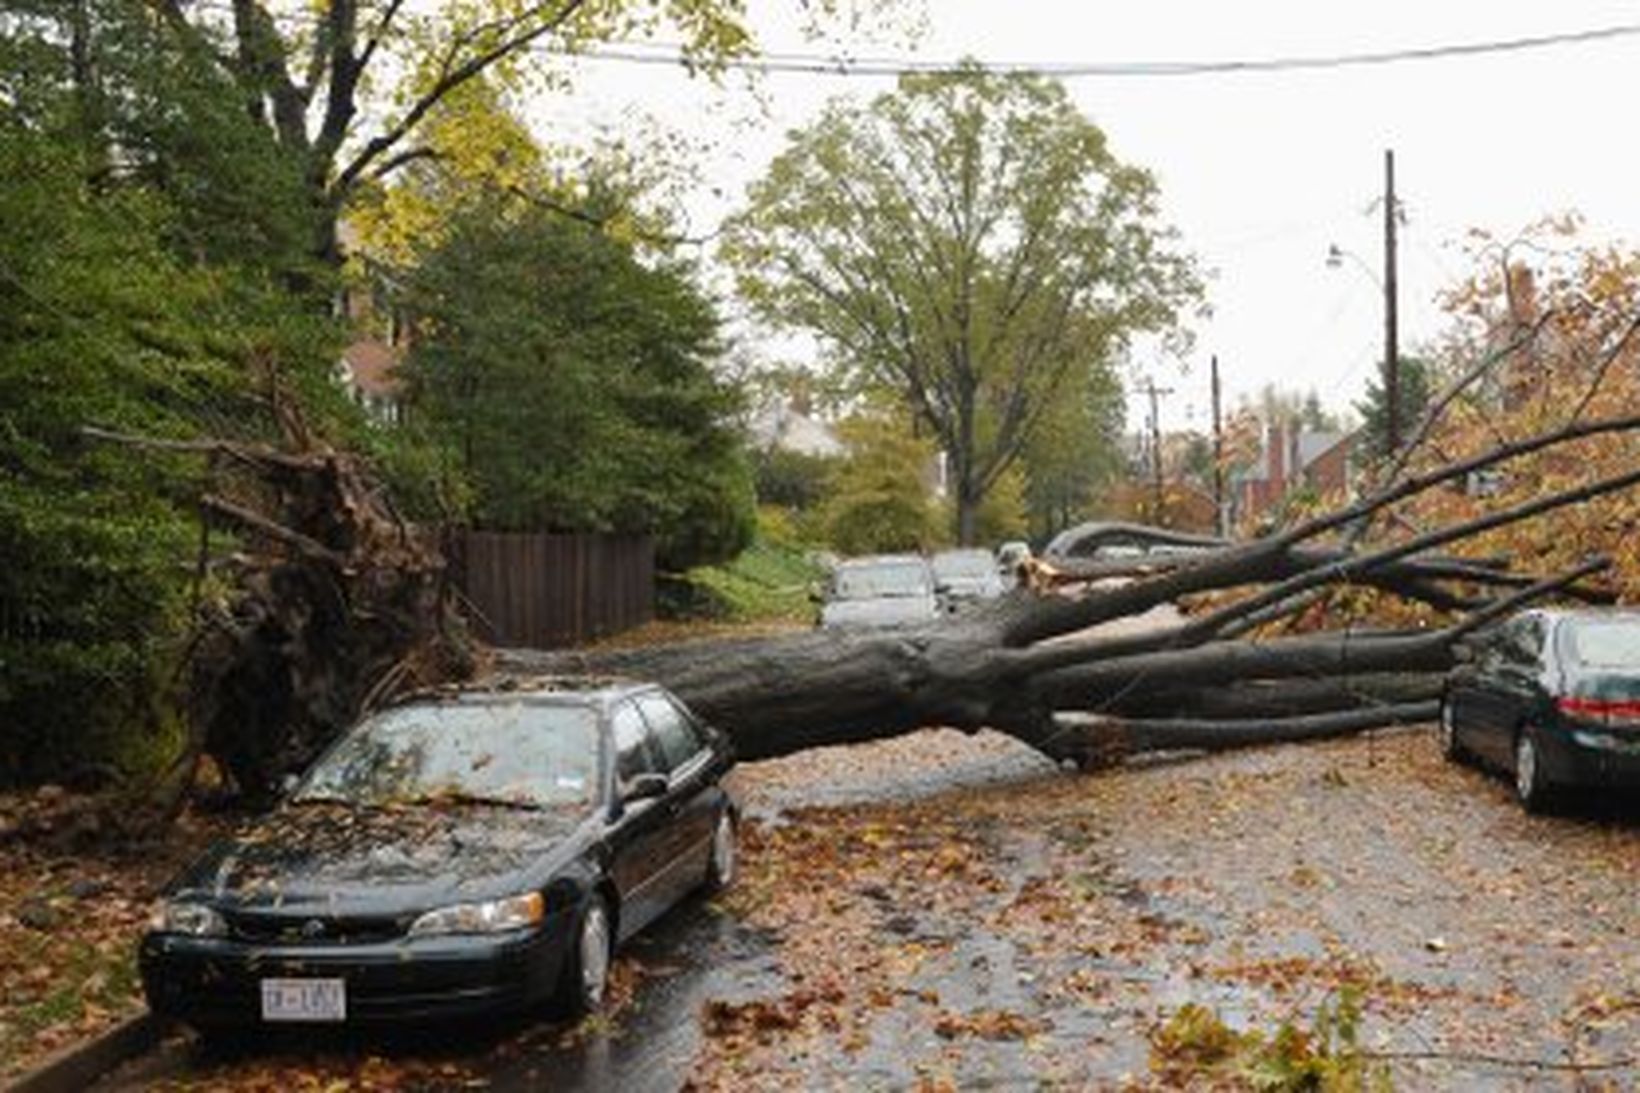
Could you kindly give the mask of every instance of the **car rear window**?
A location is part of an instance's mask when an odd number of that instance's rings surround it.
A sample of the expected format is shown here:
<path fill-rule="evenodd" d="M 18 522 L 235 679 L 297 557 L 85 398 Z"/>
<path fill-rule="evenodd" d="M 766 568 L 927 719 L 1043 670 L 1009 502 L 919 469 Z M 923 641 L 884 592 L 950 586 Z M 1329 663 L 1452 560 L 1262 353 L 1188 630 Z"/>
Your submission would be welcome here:
<path fill-rule="evenodd" d="M 1640 668 L 1640 618 L 1631 619 L 1589 620 L 1576 622 L 1570 629 L 1570 653 L 1578 663 L 1598 667 L 1627 667 Z"/>
<path fill-rule="evenodd" d="M 984 577 L 991 573 L 996 564 L 992 555 L 984 551 L 963 551 L 943 553 L 935 555 L 932 562 L 932 568 L 937 577 L 942 578 Z"/>
<path fill-rule="evenodd" d="M 932 590 L 928 567 L 920 562 L 906 562 L 888 562 L 839 568 L 835 577 L 835 595 L 841 599 L 869 599 L 883 597 L 926 595 Z"/>

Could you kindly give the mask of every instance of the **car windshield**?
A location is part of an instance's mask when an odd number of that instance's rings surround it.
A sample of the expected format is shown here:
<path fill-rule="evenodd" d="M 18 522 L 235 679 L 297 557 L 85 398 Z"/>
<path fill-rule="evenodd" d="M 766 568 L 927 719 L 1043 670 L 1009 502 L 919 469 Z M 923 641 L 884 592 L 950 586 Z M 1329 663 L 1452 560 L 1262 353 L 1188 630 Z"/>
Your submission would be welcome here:
<path fill-rule="evenodd" d="M 989 552 L 976 550 L 948 552 L 935 555 L 932 561 L 933 571 L 939 579 L 946 580 L 953 578 L 981 578 L 990 574 L 997 564 Z"/>
<path fill-rule="evenodd" d="M 295 801 L 339 801 L 368 805 L 446 801 L 485 803 L 528 808 L 554 808 L 592 803 L 597 783 L 599 738 L 596 711 L 582 706 L 516 702 L 418 704 L 383 712 L 355 728 L 311 770 L 293 797 Z"/>
<path fill-rule="evenodd" d="M 1640 668 L 1640 618 L 1602 620 L 1581 620 L 1574 623 L 1570 629 L 1572 657 L 1579 663 L 1594 667 Z"/>
<path fill-rule="evenodd" d="M 836 571 L 834 589 L 837 598 L 849 600 L 888 597 L 911 597 L 929 595 L 930 583 L 927 567 L 919 561 L 904 561 L 845 566 Z"/>

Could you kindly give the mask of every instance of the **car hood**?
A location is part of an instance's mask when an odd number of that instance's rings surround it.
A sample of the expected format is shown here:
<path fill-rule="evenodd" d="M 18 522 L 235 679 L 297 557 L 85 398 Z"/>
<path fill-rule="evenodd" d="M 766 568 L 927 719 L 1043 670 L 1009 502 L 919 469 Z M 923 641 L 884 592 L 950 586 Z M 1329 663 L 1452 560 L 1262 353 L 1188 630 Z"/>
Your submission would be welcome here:
<path fill-rule="evenodd" d="M 394 915 L 450 902 L 495 896 L 538 884 L 541 874 L 585 816 L 579 810 L 533 811 L 474 805 L 369 809 L 314 803 L 284 808 L 237 837 L 217 843 L 173 885 L 173 893 L 203 896 L 225 909 Z"/>
<path fill-rule="evenodd" d="M 822 608 L 821 625 L 829 627 L 855 627 L 888 626 L 927 621 L 937 617 L 937 604 L 932 596 L 903 596 L 853 600 L 839 600 L 828 603 Z"/>

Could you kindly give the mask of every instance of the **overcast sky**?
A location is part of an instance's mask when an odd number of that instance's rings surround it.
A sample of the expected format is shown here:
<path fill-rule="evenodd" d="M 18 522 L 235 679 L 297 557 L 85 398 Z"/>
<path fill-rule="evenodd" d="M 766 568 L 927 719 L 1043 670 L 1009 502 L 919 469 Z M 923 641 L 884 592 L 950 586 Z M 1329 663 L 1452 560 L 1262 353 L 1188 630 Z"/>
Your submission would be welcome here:
<path fill-rule="evenodd" d="M 1150 374 L 1178 391 L 1164 406 L 1164 424 L 1204 427 L 1208 420 L 1207 359 L 1218 353 L 1230 400 L 1270 383 L 1317 393 L 1338 409 L 1357 398 L 1382 353 L 1381 214 L 1370 208 L 1381 191 L 1383 149 L 1396 149 L 1397 188 L 1407 215 L 1401 246 L 1402 351 L 1437 332 L 1442 321 L 1431 297 L 1468 267 L 1460 243 L 1471 226 L 1509 235 L 1543 215 L 1576 208 L 1588 217 L 1590 238 L 1640 240 L 1640 183 L 1631 104 L 1640 85 L 1639 36 L 1524 52 L 1322 71 L 1149 78 L 1078 78 L 1067 81 L 1079 105 L 1108 134 L 1116 155 L 1158 174 L 1166 216 L 1210 271 L 1211 318 L 1198 324 L 1196 350 L 1184 363 L 1141 354 L 1135 378 Z M 856 55 L 1037 63 L 1211 60 L 1362 52 L 1488 41 L 1640 23 L 1640 3 L 1600 0 L 1553 4 L 1492 0 L 1486 4 L 1399 0 L 1353 5 L 1273 0 L 1149 0 L 1144 4 L 1027 0 L 927 0 L 927 29 L 910 52 L 898 41 L 858 42 Z M 685 200 L 692 231 L 709 232 L 783 145 L 785 131 L 806 123 L 833 94 L 871 95 L 891 87 L 891 79 L 775 73 L 763 79 L 763 103 L 666 68 L 589 59 L 579 63 L 574 97 L 538 101 L 529 111 L 532 122 L 547 139 L 593 124 L 624 130 L 644 115 L 703 145 L 702 182 Z M 759 0 L 754 22 L 768 51 L 817 51 L 782 14 L 793 5 Z M 1353 255 L 1336 269 L 1324 262 L 1331 242 Z"/>

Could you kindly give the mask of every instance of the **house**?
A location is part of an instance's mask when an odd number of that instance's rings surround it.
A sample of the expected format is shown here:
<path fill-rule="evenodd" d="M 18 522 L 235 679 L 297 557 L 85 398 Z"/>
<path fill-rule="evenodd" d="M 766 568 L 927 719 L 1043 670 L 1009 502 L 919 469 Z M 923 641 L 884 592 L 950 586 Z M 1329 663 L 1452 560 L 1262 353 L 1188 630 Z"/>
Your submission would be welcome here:
<path fill-rule="evenodd" d="M 764 450 L 777 449 L 814 457 L 830 458 L 845 454 L 845 446 L 831 427 L 811 416 L 800 399 L 769 404 L 751 417 L 747 427 L 754 446 Z"/>
<path fill-rule="evenodd" d="M 1311 431 L 1277 424 L 1265 426 L 1259 459 L 1252 467 L 1233 472 L 1230 477 L 1231 525 L 1261 520 L 1296 490 L 1307 489 L 1322 494 L 1347 491 L 1352 473 L 1353 433 L 1330 431 Z"/>
<path fill-rule="evenodd" d="M 337 376 L 352 398 L 372 419 L 384 424 L 397 424 L 403 420 L 404 383 L 397 373 L 399 354 L 394 348 L 377 339 L 365 337 L 356 340 L 345 349 L 337 366 Z"/>
<path fill-rule="evenodd" d="M 340 225 L 339 243 L 357 269 L 338 292 L 334 302 L 335 314 L 347 324 L 354 336 L 337 363 L 336 376 L 351 398 L 375 421 L 382 424 L 399 424 L 403 419 L 406 387 L 397 369 L 410 343 L 410 330 L 395 302 L 399 291 L 387 269 L 371 258 L 354 226 L 345 221 Z"/>

